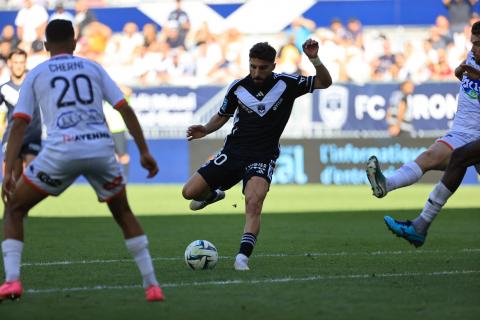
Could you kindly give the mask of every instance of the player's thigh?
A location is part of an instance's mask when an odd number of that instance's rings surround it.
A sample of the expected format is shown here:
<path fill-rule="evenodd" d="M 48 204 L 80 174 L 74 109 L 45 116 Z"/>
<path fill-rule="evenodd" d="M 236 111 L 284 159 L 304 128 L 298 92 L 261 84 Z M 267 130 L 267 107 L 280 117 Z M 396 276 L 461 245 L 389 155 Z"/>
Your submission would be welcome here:
<path fill-rule="evenodd" d="M 268 188 L 271 182 L 273 174 L 276 164 L 276 158 L 267 158 L 269 157 L 257 160 L 248 162 L 245 168 L 245 173 L 243 179 L 243 191 L 246 195 L 246 188 L 252 178 L 257 177 L 261 178 L 266 182 L 267 188 L 268 193 Z M 257 181 L 257 179 L 254 180 Z"/>
<path fill-rule="evenodd" d="M 26 184 L 28 184 L 39 192 L 51 195 L 58 196 L 72 184 L 79 175 L 76 164 L 74 162 L 56 158 L 47 152 L 42 152 L 28 164 L 23 173 L 23 178 Z"/>
<path fill-rule="evenodd" d="M 452 151 L 450 146 L 440 141 L 436 141 L 425 151 L 418 156 L 416 160 L 417 164 L 421 167 L 424 172 L 431 170 L 444 170 L 448 164 Z"/>
<path fill-rule="evenodd" d="M 452 166 L 460 166 L 467 167 L 475 164 L 478 172 L 478 165 L 480 161 L 480 140 L 476 140 L 463 146 L 463 147 L 457 149 L 453 151 L 452 156 L 450 161 Z"/>
<path fill-rule="evenodd" d="M 189 179 L 182 189 L 182 194 L 184 198 L 188 199 L 192 199 L 201 196 L 206 193 L 211 189 L 204 177 L 197 172 L 195 172 Z"/>
<path fill-rule="evenodd" d="M 221 189 L 222 190 L 228 190 L 240 181 L 241 181 L 244 174 L 245 162 L 236 156 L 226 152 L 222 152 L 213 159 L 209 161 L 206 165 L 202 166 L 197 172 L 205 181 L 211 190 Z"/>
<path fill-rule="evenodd" d="M 125 178 L 120 164 L 116 160 L 114 155 L 107 157 L 84 159 L 83 163 L 82 173 L 95 191 L 99 200 L 108 202 L 123 191 L 125 187 Z"/>
<path fill-rule="evenodd" d="M 15 211 L 19 210 L 26 214 L 33 207 L 49 195 L 28 183 L 27 184 L 25 180 L 22 176 L 17 182 L 15 191 L 6 206 L 10 210 Z"/>

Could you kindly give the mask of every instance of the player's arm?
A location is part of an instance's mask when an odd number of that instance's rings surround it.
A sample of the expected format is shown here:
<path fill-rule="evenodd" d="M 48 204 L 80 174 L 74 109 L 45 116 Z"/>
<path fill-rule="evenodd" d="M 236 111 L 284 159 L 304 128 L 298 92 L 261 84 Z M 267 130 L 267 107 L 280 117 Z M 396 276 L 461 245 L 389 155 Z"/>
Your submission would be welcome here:
<path fill-rule="evenodd" d="M 3 182 L 2 189 L 2 199 L 4 203 L 8 202 L 12 193 L 14 192 L 15 188 L 16 181 L 14 181 L 14 177 L 13 173 L 14 163 L 18 157 L 20 153 L 21 147 L 23 142 L 25 131 L 29 121 L 26 118 L 16 117 L 13 122 L 8 139 L 6 154 L 5 159 L 5 169 Z"/>
<path fill-rule="evenodd" d="M 454 73 L 455 77 L 461 81 L 463 77 L 463 75 L 465 71 L 463 67 L 465 64 L 466 60 L 464 60 L 454 71 Z"/>
<path fill-rule="evenodd" d="M 310 39 L 305 41 L 302 47 L 304 52 L 310 60 L 315 68 L 316 72 L 314 87 L 316 89 L 321 89 L 328 88 L 332 84 L 332 80 L 331 76 L 329 72 L 321 61 L 318 55 L 319 46 L 317 41 Z"/>
<path fill-rule="evenodd" d="M 159 170 L 157 164 L 155 160 L 150 153 L 144 137 L 143 132 L 140 125 L 135 113 L 128 103 L 126 101 L 121 105 L 116 107 L 123 119 L 127 127 L 130 134 L 133 138 L 135 142 L 140 153 L 142 167 L 143 167 L 149 171 L 147 178 L 152 178 L 157 174 Z"/>
<path fill-rule="evenodd" d="M 208 122 L 207 124 L 203 125 L 194 125 L 190 126 L 187 130 L 187 137 L 188 141 L 201 138 L 209 134 L 218 130 L 229 120 L 229 116 L 224 116 L 219 114 L 215 114 Z"/>

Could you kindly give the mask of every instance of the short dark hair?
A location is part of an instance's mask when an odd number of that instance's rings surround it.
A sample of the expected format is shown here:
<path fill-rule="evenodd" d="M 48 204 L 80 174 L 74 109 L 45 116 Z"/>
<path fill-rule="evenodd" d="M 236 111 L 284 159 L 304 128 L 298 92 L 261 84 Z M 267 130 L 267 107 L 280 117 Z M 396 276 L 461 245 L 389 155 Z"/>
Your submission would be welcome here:
<path fill-rule="evenodd" d="M 275 49 L 266 42 L 261 42 L 256 44 L 250 49 L 249 56 L 250 58 L 254 58 L 263 60 L 268 61 L 273 63 L 275 60 L 276 54 L 277 54 Z"/>
<path fill-rule="evenodd" d="M 55 19 L 48 23 L 46 30 L 46 38 L 47 42 L 54 43 L 59 43 L 68 41 L 74 39 L 74 31 L 73 26 L 71 21 L 59 19 Z"/>
<path fill-rule="evenodd" d="M 480 21 L 476 21 L 472 26 L 471 30 L 472 34 L 477 35 L 475 36 L 480 36 Z"/>
<path fill-rule="evenodd" d="M 15 55 L 21 55 L 25 56 L 26 59 L 27 55 L 27 52 L 19 48 L 17 48 L 13 50 L 8 54 L 7 60 L 9 60 Z"/>

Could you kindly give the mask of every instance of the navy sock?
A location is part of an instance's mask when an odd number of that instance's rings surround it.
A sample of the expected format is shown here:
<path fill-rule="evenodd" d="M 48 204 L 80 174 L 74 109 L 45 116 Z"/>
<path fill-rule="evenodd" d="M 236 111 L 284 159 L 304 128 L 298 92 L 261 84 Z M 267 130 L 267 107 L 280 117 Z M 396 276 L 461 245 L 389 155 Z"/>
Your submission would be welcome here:
<path fill-rule="evenodd" d="M 243 254 L 249 258 L 251 254 L 256 243 L 256 236 L 252 233 L 244 233 L 241 240 L 240 246 L 239 253 Z"/>

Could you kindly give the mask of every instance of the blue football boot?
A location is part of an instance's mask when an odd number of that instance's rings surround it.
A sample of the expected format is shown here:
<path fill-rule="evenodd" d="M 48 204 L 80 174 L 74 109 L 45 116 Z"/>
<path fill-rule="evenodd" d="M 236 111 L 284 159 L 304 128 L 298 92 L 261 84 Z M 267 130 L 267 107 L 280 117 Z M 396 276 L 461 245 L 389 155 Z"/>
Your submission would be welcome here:
<path fill-rule="evenodd" d="M 385 216 L 384 219 L 385 223 L 390 231 L 396 235 L 405 239 L 417 248 L 421 246 L 425 243 L 426 239 L 426 234 L 423 235 L 418 233 L 415 229 L 411 221 L 407 220 L 408 221 L 400 221 L 396 220 L 389 216 Z"/>

